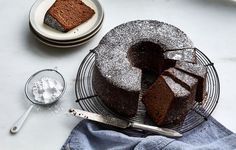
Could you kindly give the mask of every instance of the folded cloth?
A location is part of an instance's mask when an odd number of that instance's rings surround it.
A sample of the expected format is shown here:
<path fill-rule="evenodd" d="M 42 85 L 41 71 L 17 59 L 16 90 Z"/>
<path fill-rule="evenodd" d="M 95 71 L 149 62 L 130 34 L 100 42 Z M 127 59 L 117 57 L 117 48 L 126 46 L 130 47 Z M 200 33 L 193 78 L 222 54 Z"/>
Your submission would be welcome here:
<path fill-rule="evenodd" d="M 94 122 L 86 120 L 81 121 L 72 131 L 70 135 L 61 149 L 64 150 L 107 150 L 105 149 L 114 150 L 128 150 L 132 149 L 139 150 L 156 150 L 160 149 L 165 150 L 188 150 L 192 149 L 196 150 L 204 150 L 208 149 L 215 150 L 229 150 L 236 149 L 236 134 L 231 132 L 223 126 L 213 118 L 209 116 L 209 119 L 200 125 L 193 129 L 183 134 L 183 137 L 176 139 L 168 138 L 163 136 L 157 135 L 152 135 L 135 131 L 134 130 L 126 129 L 125 130 L 117 128 Z"/>

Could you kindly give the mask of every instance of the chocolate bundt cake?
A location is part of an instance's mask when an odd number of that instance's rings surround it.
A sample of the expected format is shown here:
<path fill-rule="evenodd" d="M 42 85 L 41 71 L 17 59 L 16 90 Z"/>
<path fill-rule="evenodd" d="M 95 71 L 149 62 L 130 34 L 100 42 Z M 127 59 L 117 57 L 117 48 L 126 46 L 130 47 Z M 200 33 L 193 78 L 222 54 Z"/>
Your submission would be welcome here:
<path fill-rule="evenodd" d="M 62 32 L 66 32 L 81 24 L 91 18 L 95 13 L 93 9 L 88 6 L 80 0 L 56 0 L 46 13 L 44 19 L 44 23 L 55 29 L 56 29 Z"/>
<path fill-rule="evenodd" d="M 169 80 L 167 81 L 165 89 L 169 89 L 164 94 L 172 96 L 169 100 L 168 104 L 163 112 L 162 118 L 156 119 L 161 121 L 160 124 L 169 122 L 173 123 L 180 122 L 184 117 L 192 104 L 193 98 L 195 95 L 196 85 L 195 81 L 199 79 L 196 77 L 189 76 L 185 78 L 177 77 L 176 79 L 168 75 L 162 75 L 164 71 L 171 67 L 175 67 L 177 62 L 181 61 L 193 64 L 196 63 L 196 54 L 191 41 L 181 30 L 171 25 L 162 22 L 151 20 L 136 20 L 120 25 L 111 30 L 103 37 L 98 46 L 94 49 L 95 55 L 95 67 L 93 73 L 93 87 L 106 106 L 118 114 L 128 117 L 133 117 L 136 113 L 141 90 L 142 76 L 142 71 L 147 70 L 152 72 L 155 76 L 154 80 L 158 79 L 151 87 L 155 88 L 153 89 L 147 88 L 146 97 L 156 97 L 152 100 L 146 100 L 151 103 L 158 103 L 164 100 L 158 100 L 161 95 L 154 95 L 158 92 L 149 92 L 157 90 L 156 89 L 157 82 Z M 145 106 L 149 115 L 154 114 L 158 111 L 158 107 L 154 109 L 153 107 L 149 108 L 150 104 Z M 189 94 L 176 96 L 174 89 L 178 88 L 184 90 Z M 191 83 L 186 80 L 191 78 L 195 80 Z M 168 108 L 174 108 L 174 105 L 180 109 L 169 109 Z M 176 84 L 168 84 L 170 81 Z M 169 114 L 178 113 L 174 116 Z M 186 74 L 182 70 L 181 74 Z"/>

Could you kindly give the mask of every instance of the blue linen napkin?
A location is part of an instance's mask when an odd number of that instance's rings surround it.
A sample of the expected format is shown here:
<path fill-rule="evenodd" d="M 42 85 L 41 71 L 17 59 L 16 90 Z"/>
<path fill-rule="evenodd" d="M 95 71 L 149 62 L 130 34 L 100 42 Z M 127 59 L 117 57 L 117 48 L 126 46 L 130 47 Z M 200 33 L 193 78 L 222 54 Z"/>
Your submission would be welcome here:
<path fill-rule="evenodd" d="M 152 135 L 135 131 L 134 130 L 126 129 L 125 130 L 117 128 L 94 122 L 86 120 L 81 121 L 72 131 L 70 135 L 61 149 L 64 150 L 121 150 L 128 150 L 132 149 L 139 150 L 160 150 L 158 149 L 167 150 L 187 150 L 191 149 L 198 150 L 229 150 L 236 149 L 236 134 L 231 132 L 213 118 L 209 116 L 209 119 L 197 127 L 183 134 L 183 137 L 176 139 L 168 138 L 163 136 L 157 135 Z"/>

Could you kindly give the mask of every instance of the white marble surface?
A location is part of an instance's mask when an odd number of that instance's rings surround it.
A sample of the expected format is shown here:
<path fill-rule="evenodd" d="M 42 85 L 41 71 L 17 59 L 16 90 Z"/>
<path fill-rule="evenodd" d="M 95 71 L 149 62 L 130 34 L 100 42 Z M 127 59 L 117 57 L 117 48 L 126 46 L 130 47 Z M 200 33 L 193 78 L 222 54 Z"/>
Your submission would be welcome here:
<path fill-rule="evenodd" d="M 35 40 L 28 27 L 28 14 L 31 6 L 35 0 L 22 0 L 14 1 L 0 0 L 0 24 L 1 28 L 0 33 L 0 78 L 0 140 L 0 149 L 7 150 L 14 150 L 18 149 L 31 150 L 53 150 L 60 149 L 72 129 L 80 120 L 65 114 L 69 107 L 79 107 L 74 101 L 76 99 L 74 89 L 75 79 L 78 68 L 82 60 L 89 50 L 95 47 L 104 34 L 114 27 L 127 21 L 138 19 L 154 19 L 166 22 L 174 25 L 180 28 L 190 36 L 196 47 L 200 49 L 214 62 L 220 78 L 221 86 L 221 93 L 219 102 L 215 110 L 212 115 L 224 125 L 232 131 L 236 132 L 236 120 L 233 114 L 236 114 L 235 103 L 236 92 L 234 90 L 236 83 L 235 77 L 236 73 L 236 2 L 228 0 L 128 0 L 100 0 L 105 10 L 105 18 L 103 27 L 96 37 L 90 42 L 82 46 L 70 49 L 61 49 L 51 48 L 42 44 Z M 25 96 L 23 91 L 24 85 L 28 77 L 33 73 L 41 69 L 57 67 L 59 71 L 63 74 L 67 82 L 67 90 L 60 102 L 49 110 L 41 108 L 36 108 L 29 117 L 26 123 L 22 129 L 18 134 L 14 135 L 9 134 L 9 129 L 15 121 L 27 108 L 30 104 Z"/>

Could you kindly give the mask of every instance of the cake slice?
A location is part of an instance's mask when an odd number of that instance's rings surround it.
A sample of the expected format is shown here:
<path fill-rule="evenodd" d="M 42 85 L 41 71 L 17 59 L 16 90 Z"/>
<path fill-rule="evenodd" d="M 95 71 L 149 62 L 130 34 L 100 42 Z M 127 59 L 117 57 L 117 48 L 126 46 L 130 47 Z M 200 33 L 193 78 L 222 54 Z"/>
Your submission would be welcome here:
<path fill-rule="evenodd" d="M 190 75 L 182 71 L 172 67 L 173 68 L 170 68 L 166 70 L 161 74 L 166 75 L 170 77 L 176 82 L 183 86 L 185 88 L 190 91 L 191 94 L 188 106 L 189 109 L 191 109 L 193 105 L 194 101 L 196 97 L 196 93 L 198 82 L 197 78 Z"/>
<path fill-rule="evenodd" d="M 148 114 L 156 124 L 161 126 L 164 125 L 168 125 L 179 124 L 183 122 L 189 110 L 188 105 L 188 103 L 190 99 L 190 92 L 182 86 L 176 82 L 170 77 L 163 75 L 162 75 L 158 77 L 158 78 L 150 88 L 143 94 L 142 101 L 144 104 L 146 108 L 146 110 Z"/>
<path fill-rule="evenodd" d="M 194 99 L 198 102 L 203 102 L 204 98 L 205 100 L 206 92 L 206 83 L 207 73 L 207 69 L 204 65 L 198 64 L 194 64 L 186 62 L 178 61 L 177 60 L 175 67 L 176 68 L 185 72 L 193 76 L 198 79 L 198 83 L 196 95 L 196 99 Z"/>
<path fill-rule="evenodd" d="M 187 49 L 171 50 L 169 50 L 164 53 L 165 57 L 165 59 L 167 59 L 175 61 L 183 61 L 187 62 L 196 63 L 196 52 L 195 48 L 187 48 Z"/>
<path fill-rule="evenodd" d="M 56 0 L 55 2 L 49 9 L 46 13 L 44 19 L 44 23 L 55 29 L 56 29 L 62 32 L 66 32 L 70 30 L 88 20 L 95 14 L 95 11 L 88 6 L 80 0 Z"/>

